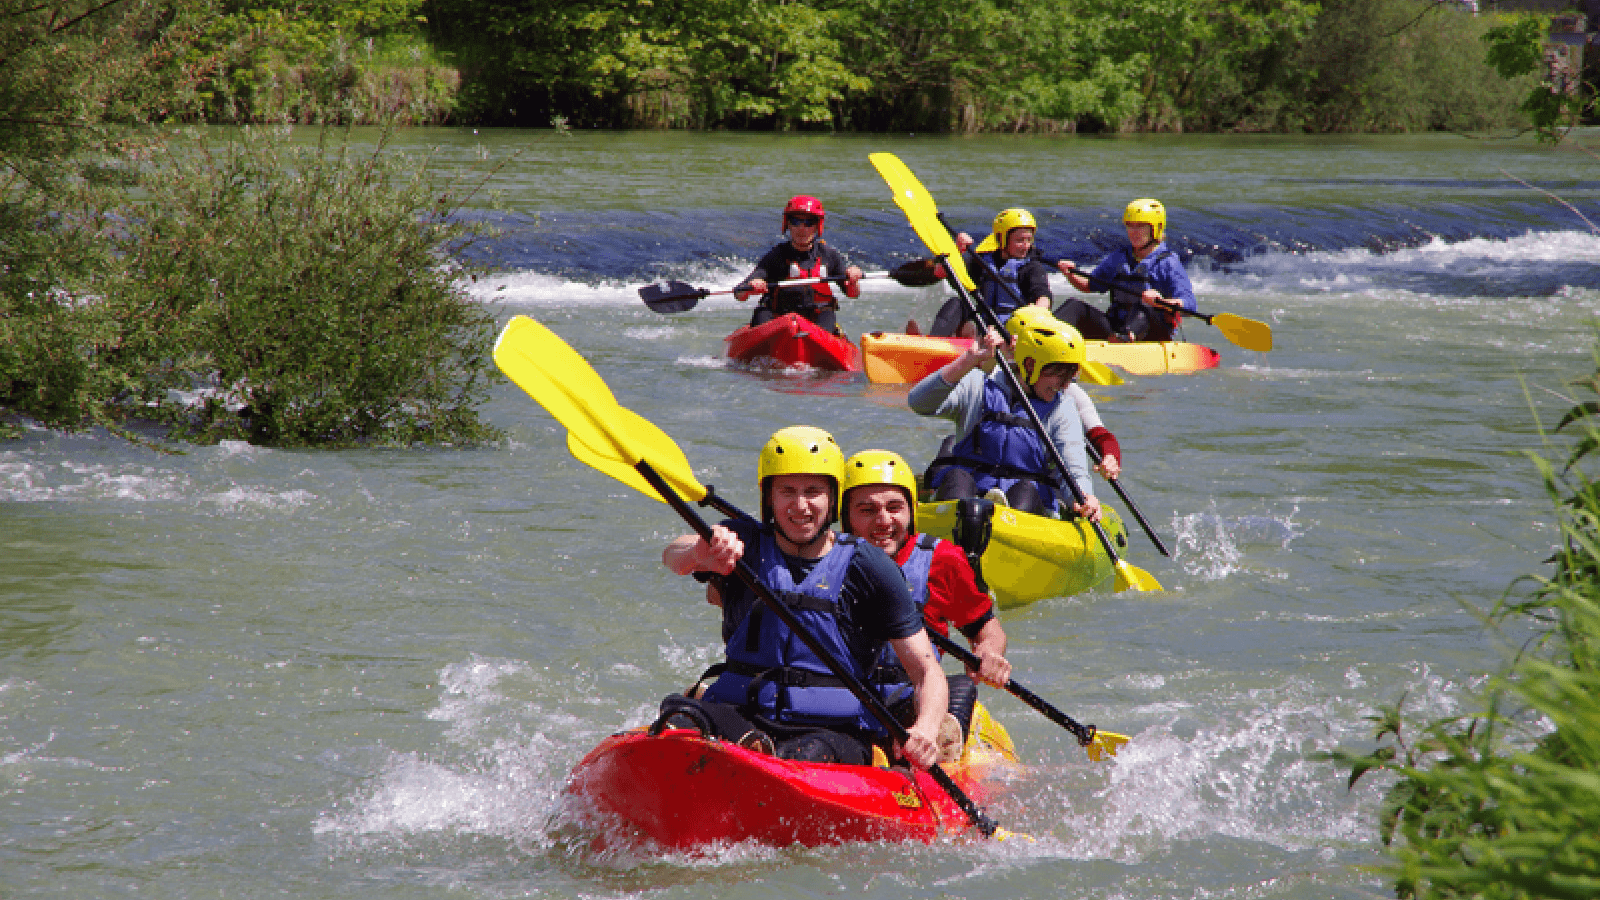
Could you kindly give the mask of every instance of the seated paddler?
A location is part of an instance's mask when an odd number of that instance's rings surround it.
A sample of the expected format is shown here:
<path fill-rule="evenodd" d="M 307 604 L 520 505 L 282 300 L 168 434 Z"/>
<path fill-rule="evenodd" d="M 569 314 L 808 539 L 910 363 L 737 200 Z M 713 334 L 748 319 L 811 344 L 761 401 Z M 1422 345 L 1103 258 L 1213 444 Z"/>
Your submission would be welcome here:
<path fill-rule="evenodd" d="M 886 552 L 901 569 L 927 628 L 946 636 L 952 624 L 968 639 L 981 667 L 947 676 L 952 724 L 960 728 L 956 735 L 940 735 L 944 762 L 956 758 L 970 728 L 977 697 L 977 681 L 1001 688 L 1010 680 L 1011 666 L 1005 655 L 1008 640 L 989 595 L 978 586 L 972 567 L 960 546 L 915 529 L 915 476 L 905 460 L 894 452 L 874 449 L 856 453 L 846 460 L 843 497 L 846 531 Z M 910 699 L 912 690 L 904 669 L 890 648 L 886 648 L 872 679 L 893 709 Z"/>
<path fill-rule="evenodd" d="M 749 564 L 761 582 L 829 652 L 821 659 L 736 576 L 719 580 L 726 660 L 716 668 L 715 679 L 698 699 L 674 695 L 663 702 L 661 725 L 693 724 L 712 735 L 794 759 L 863 765 L 871 762 L 874 745 L 924 768 L 938 760 L 937 736 L 948 702 L 946 682 L 900 568 L 877 546 L 831 529 L 838 515 L 845 460 L 839 446 L 825 430 L 796 425 L 776 432 L 762 448 L 758 464 L 761 522 L 730 518 L 713 527 L 710 541 L 691 533 L 675 539 L 663 551 L 663 564 L 678 574 L 707 572 L 726 577 L 741 559 Z M 886 646 L 893 648 L 913 689 L 914 712 L 904 747 L 892 746 L 886 729 L 845 685 L 833 666 L 843 667 L 865 685 Z"/>
<path fill-rule="evenodd" d="M 1089 475 L 1083 423 L 1067 390 L 1086 359 L 1085 342 L 1078 332 L 1042 309 L 1012 316 L 1005 326 L 1011 337 L 1012 357 L 1025 394 L 1019 394 L 1001 366 L 987 376 L 978 366 L 1005 344 L 994 330 L 974 342 L 956 359 L 922 379 L 908 392 L 907 405 L 918 414 L 949 419 L 957 424 L 957 435 L 930 465 L 928 482 L 937 500 L 1002 496 L 1008 506 L 1027 512 L 1048 515 L 1075 514 L 1098 522 L 1101 514 Z M 1047 435 L 1070 471 L 1059 473 L 1044 440 Z M 1077 503 L 1062 477 L 1073 478 L 1085 501 Z M 1026 411 L 1029 404 L 1044 427 L 1043 436 Z"/>

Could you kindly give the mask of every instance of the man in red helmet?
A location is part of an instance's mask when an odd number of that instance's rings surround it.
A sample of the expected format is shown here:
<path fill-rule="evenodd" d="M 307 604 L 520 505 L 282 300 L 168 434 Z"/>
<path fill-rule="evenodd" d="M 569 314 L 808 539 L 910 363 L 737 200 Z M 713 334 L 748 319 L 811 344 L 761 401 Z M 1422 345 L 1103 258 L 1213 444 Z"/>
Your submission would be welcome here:
<path fill-rule="evenodd" d="M 815 197 L 800 195 L 789 200 L 783 211 L 782 228 L 789 239 L 776 245 L 763 256 L 747 279 L 736 288 L 735 297 L 741 302 L 756 294 L 763 297 L 750 322 L 752 328 L 785 314 L 796 313 L 830 331 L 837 331 L 836 314 L 838 303 L 830 281 L 770 291 L 770 286 L 776 282 L 801 278 L 845 276 L 844 293 L 851 298 L 859 297 L 862 272 L 858 267 L 848 265 L 838 252 L 828 247 L 821 238 L 825 215 L 823 204 Z"/>

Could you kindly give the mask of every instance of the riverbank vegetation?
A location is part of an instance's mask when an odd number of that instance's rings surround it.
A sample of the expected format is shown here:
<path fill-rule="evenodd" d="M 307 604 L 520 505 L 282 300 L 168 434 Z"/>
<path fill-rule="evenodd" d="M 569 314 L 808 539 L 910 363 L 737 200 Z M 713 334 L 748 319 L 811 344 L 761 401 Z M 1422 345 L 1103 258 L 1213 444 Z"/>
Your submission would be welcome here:
<path fill-rule="evenodd" d="M 1600 896 L 1600 486 L 1588 474 L 1600 449 L 1600 400 L 1576 402 L 1554 431 L 1575 431 L 1568 449 L 1551 446 L 1549 457 L 1534 457 L 1556 509 L 1561 539 L 1549 574 L 1533 579 L 1532 589 L 1500 601 L 1484 617 L 1489 626 L 1535 627 L 1536 637 L 1521 647 L 1487 685 L 1474 714 L 1416 723 L 1399 700 L 1374 715 L 1378 746 L 1373 751 L 1335 754 L 1351 769 L 1350 784 L 1375 771 L 1393 775 L 1381 816 L 1380 833 L 1392 856 L 1391 875 L 1398 898 L 1509 900 Z M 1596 372 L 1575 385 L 1591 397 L 1600 394 L 1600 350 L 1596 350 Z"/>
<path fill-rule="evenodd" d="M 275 446 L 454 443 L 493 437 L 475 412 L 487 393 L 494 315 L 466 295 L 454 254 L 478 229 L 456 217 L 477 185 L 439 183 L 422 160 L 409 160 L 378 146 L 359 151 L 330 130 L 309 145 L 283 125 L 190 133 L 148 121 L 172 98 L 194 96 L 214 71 L 190 56 L 213 24 L 195 8 L 155 2 L 90 0 L 43 6 L 6 1 L 1 19 L 0 140 L 0 411 L 11 436 L 21 433 L 18 415 L 57 429 L 99 425 L 140 441 L 242 439 Z"/>

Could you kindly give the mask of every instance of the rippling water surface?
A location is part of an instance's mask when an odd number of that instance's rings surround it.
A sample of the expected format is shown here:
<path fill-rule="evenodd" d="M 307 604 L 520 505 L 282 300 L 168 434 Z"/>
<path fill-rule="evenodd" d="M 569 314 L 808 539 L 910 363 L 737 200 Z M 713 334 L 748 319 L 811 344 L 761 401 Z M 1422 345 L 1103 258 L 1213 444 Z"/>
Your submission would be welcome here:
<path fill-rule="evenodd" d="M 36 897 L 599 897 L 1356 898 L 1388 893 L 1374 873 L 1379 783 L 1351 790 L 1317 751 L 1365 742 L 1372 704 L 1401 696 L 1425 715 L 1461 710 L 1502 650 L 1472 614 L 1540 565 L 1556 538 L 1548 502 L 1525 455 L 1571 402 L 1567 381 L 1590 373 L 1600 267 L 1600 165 L 1577 151 L 1453 138 L 901 138 L 421 131 L 401 135 L 402 150 L 434 149 L 442 170 L 519 155 L 494 174 L 501 236 L 473 252 L 494 269 L 470 289 L 499 315 L 532 314 L 579 348 L 625 403 L 673 435 L 707 484 L 752 507 L 755 451 L 773 429 L 802 421 L 831 429 L 848 450 L 886 445 L 922 462 L 944 432 L 904 409 L 902 392 L 849 377 L 729 370 L 720 342 L 749 312 L 724 296 L 670 318 L 645 309 L 635 288 L 660 276 L 726 289 L 776 237 L 777 209 L 794 192 L 823 197 L 832 242 L 870 270 L 893 267 L 921 250 L 865 156 L 889 149 L 911 165 L 956 225 L 978 232 L 999 207 L 1022 204 L 1040 214 L 1044 248 L 1090 262 L 1114 245 L 1120 207 L 1135 195 L 1163 198 L 1205 309 L 1269 322 L 1277 345 L 1269 355 L 1242 351 L 1197 321 L 1186 336 L 1223 352 L 1218 371 L 1140 379 L 1096 394 L 1127 454 L 1127 488 L 1175 551 L 1167 560 L 1137 535 L 1129 558 L 1167 586 L 1164 594 L 1085 593 L 1007 613 L 1017 678 L 1076 718 L 1134 737 L 1113 763 L 1089 764 L 1067 734 L 1002 693 L 987 695 L 1032 768 L 990 812 L 1038 842 L 723 851 L 698 859 L 592 855 L 563 829 L 557 798 L 568 769 L 606 733 L 646 721 L 658 700 L 719 656 L 715 612 L 658 564 L 660 546 L 682 529 L 670 512 L 570 459 L 560 427 L 511 385 L 497 388 L 486 414 L 510 433 L 503 446 L 451 451 L 292 452 L 226 444 L 167 457 L 103 435 L 34 431 L 0 452 L 0 895 Z M 875 281 L 840 316 L 853 333 L 931 317 L 940 292 Z"/>

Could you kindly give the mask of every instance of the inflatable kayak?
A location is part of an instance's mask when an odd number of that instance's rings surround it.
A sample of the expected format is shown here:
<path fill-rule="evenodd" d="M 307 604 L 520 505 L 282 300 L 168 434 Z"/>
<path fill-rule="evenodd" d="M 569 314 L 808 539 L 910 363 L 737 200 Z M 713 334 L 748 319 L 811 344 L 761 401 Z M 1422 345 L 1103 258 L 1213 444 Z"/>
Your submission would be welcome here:
<path fill-rule="evenodd" d="M 1114 577 L 1114 568 L 1091 524 L 1083 520 L 1061 520 L 1030 514 L 984 500 L 970 501 L 993 508 L 991 537 L 981 557 L 981 573 L 1001 608 L 1014 608 L 1042 599 L 1072 595 L 1092 588 Z M 948 539 L 953 539 L 958 500 L 918 504 L 916 518 L 918 529 Z M 1117 512 L 1104 504 L 1101 524 L 1120 556 L 1125 554 L 1128 543 L 1125 527 Z"/>
<path fill-rule="evenodd" d="M 693 729 L 669 729 L 653 736 L 641 728 L 608 737 L 575 766 L 564 792 L 568 810 L 594 835 L 595 848 L 648 846 L 677 851 L 750 841 L 774 847 L 824 845 L 855 841 L 927 841 L 968 830 L 971 822 L 926 773 L 901 767 L 855 766 L 785 760 L 705 736 Z M 960 761 L 941 766 L 977 804 L 993 794 L 990 786 L 1018 767 L 1014 746 L 1004 728 L 990 718 L 980 702 L 974 712 L 971 733 Z"/>
<path fill-rule="evenodd" d="M 813 369 L 854 372 L 861 370 L 859 350 L 848 338 L 825 330 L 796 314 L 788 313 L 756 327 L 741 327 L 726 338 L 728 358 L 753 365 L 773 365 L 785 367 L 807 366 Z"/>
<path fill-rule="evenodd" d="M 871 382 L 881 384 L 914 383 L 952 360 L 971 344 L 969 339 L 925 336 L 874 331 L 862 335 L 860 341 L 864 371 Z M 1125 343 L 1091 340 L 1085 343 L 1089 360 L 1118 367 L 1136 375 L 1155 375 L 1193 372 L 1218 367 L 1221 357 L 1216 351 L 1201 345 L 1184 342 L 1139 342 Z"/>

